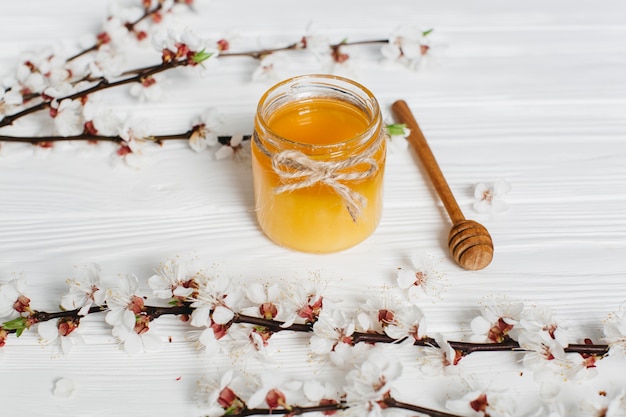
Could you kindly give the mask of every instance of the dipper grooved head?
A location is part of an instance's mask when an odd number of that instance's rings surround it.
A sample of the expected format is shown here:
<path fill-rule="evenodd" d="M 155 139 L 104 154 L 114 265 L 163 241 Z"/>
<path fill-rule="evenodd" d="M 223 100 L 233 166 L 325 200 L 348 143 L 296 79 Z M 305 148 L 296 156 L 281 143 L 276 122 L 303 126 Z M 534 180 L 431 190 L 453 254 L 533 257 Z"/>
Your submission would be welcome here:
<path fill-rule="evenodd" d="M 448 242 L 449 249 L 453 257 L 458 264 L 464 268 L 470 270 L 479 270 L 484 268 L 492 262 L 494 248 L 492 240 L 490 235 L 484 226 L 472 220 L 463 220 L 452 227 L 449 235 Z"/>

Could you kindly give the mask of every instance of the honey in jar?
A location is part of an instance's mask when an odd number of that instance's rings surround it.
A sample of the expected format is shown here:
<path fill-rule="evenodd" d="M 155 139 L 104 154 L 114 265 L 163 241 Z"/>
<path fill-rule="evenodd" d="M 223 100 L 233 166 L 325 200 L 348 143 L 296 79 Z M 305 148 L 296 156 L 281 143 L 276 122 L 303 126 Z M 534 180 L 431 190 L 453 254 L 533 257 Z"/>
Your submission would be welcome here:
<path fill-rule="evenodd" d="M 352 80 L 330 75 L 308 75 L 289 79 L 271 88 L 260 100 L 255 121 L 255 130 L 252 143 L 252 158 L 256 215 L 261 228 L 270 239 L 283 246 L 305 252 L 322 253 L 339 251 L 355 245 L 370 236 L 376 228 L 382 215 L 383 180 L 386 146 L 379 106 L 371 92 Z"/>

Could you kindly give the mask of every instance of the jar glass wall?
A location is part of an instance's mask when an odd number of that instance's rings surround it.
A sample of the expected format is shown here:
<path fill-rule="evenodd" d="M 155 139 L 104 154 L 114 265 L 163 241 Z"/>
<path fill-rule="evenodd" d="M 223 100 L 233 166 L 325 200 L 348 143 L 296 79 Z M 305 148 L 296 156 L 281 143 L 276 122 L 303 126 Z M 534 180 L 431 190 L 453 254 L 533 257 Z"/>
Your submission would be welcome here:
<path fill-rule="evenodd" d="M 258 105 L 252 144 L 252 158 L 256 213 L 259 224 L 267 236 L 278 244 L 305 252 L 324 253 L 346 249 L 366 239 L 376 228 L 382 215 L 383 181 L 386 151 L 386 144 L 379 105 L 370 91 L 354 81 L 331 75 L 306 75 L 289 79 L 274 86 L 263 95 Z"/>

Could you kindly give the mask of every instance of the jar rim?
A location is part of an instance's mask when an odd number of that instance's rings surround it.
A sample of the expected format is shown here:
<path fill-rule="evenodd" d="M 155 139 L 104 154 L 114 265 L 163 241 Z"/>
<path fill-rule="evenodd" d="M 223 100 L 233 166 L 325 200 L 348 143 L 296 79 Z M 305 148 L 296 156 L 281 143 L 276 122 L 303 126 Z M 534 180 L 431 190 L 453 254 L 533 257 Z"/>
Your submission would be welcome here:
<path fill-rule="evenodd" d="M 273 140 L 281 143 L 311 151 L 333 151 L 371 138 L 371 131 L 377 129 L 381 122 L 380 117 L 381 112 L 379 104 L 371 91 L 356 81 L 340 76 L 329 74 L 315 73 L 291 77 L 275 84 L 266 91 L 260 99 L 257 108 L 257 120 L 265 132 L 269 133 Z M 264 111 L 271 103 L 272 95 L 289 86 L 292 90 L 307 82 L 311 85 L 330 88 L 337 91 L 349 92 L 363 101 L 363 106 L 359 106 L 360 110 L 367 114 L 369 124 L 364 129 L 353 137 L 328 144 L 318 144 L 302 142 L 284 137 L 276 133 L 267 123 L 267 118 L 263 117 Z M 350 87 L 355 91 L 346 91 Z"/>

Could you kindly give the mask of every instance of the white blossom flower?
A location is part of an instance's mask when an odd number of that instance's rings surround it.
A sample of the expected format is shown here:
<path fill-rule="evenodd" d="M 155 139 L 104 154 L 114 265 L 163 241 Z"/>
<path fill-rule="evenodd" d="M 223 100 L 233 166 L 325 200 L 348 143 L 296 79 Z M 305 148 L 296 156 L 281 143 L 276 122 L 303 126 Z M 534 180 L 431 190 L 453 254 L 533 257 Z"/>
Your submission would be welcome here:
<path fill-rule="evenodd" d="M 438 333 L 431 337 L 435 340 L 436 345 L 432 344 L 427 345 L 418 350 L 417 362 L 420 370 L 425 374 L 431 376 L 437 376 L 449 374 L 456 370 L 456 366 L 463 357 L 450 345 L 444 336 Z"/>
<path fill-rule="evenodd" d="M 19 314 L 30 311 L 30 299 L 25 295 L 26 281 L 22 278 L 16 278 L 4 284 L 0 285 L 0 318 L 6 318 L 11 319 L 17 317 Z"/>
<path fill-rule="evenodd" d="M 193 308 L 191 324 L 198 327 L 206 326 L 210 326 L 213 321 L 219 324 L 226 324 L 234 317 L 235 311 L 238 311 L 241 307 L 243 296 L 242 291 L 234 286 L 231 280 L 223 276 L 219 276 L 211 278 L 202 276 L 197 278 L 199 279 L 197 292 L 190 301 Z"/>
<path fill-rule="evenodd" d="M 70 95 L 71 93 L 76 91 L 76 88 L 72 82 L 73 80 L 73 76 L 72 71 L 64 67 L 54 67 L 50 68 L 46 74 L 46 77 L 49 85 L 57 90 L 63 92 L 63 95 Z"/>
<path fill-rule="evenodd" d="M 241 155 L 241 151 L 244 147 L 243 142 L 244 138 L 243 134 L 234 134 L 231 138 L 229 144 L 223 145 L 216 151 L 214 155 L 217 160 L 222 160 L 230 158 L 237 155 Z"/>
<path fill-rule="evenodd" d="M 522 332 L 519 337 L 519 343 L 521 348 L 525 350 L 522 363 L 525 368 L 532 372 L 533 380 L 539 385 L 541 398 L 545 400 L 554 401 L 557 397 L 564 380 L 569 378 L 568 374 L 570 370 L 571 366 L 566 356 L 563 346 L 559 344 L 557 340 L 551 338 L 542 333 Z"/>
<path fill-rule="evenodd" d="M 499 179 L 492 183 L 480 183 L 475 186 L 474 195 L 477 201 L 474 202 L 473 207 L 475 211 L 492 215 L 508 210 L 509 206 L 504 197 L 511 191 L 511 185 L 503 179 Z"/>
<path fill-rule="evenodd" d="M 225 345 L 226 338 L 229 334 L 224 331 L 219 330 L 224 326 L 217 326 L 216 330 L 213 326 L 209 325 L 202 330 L 189 330 L 186 335 L 187 340 L 191 342 L 196 349 L 204 353 L 208 356 L 213 356 L 219 353 Z M 223 332 L 224 336 L 220 336 Z"/>
<path fill-rule="evenodd" d="M 509 393 L 504 393 L 485 386 L 481 382 L 472 378 L 465 381 L 468 386 L 466 391 L 461 398 L 452 398 L 446 401 L 445 408 L 451 411 L 465 416 L 478 417 L 483 417 L 487 416 L 496 417 L 513 417 L 517 414 L 514 411 L 516 405 L 514 400 Z"/>
<path fill-rule="evenodd" d="M 165 31 L 161 30 L 154 33 L 152 39 L 152 45 L 158 52 L 162 52 L 164 50 L 168 50 L 175 53 L 178 51 L 184 46 L 187 50 L 195 52 L 200 50 L 208 46 L 208 43 L 202 39 L 189 27 L 178 27 L 170 26 Z"/>
<path fill-rule="evenodd" d="M 275 82 L 283 79 L 284 75 L 281 68 L 287 65 L 288 60 L 286 56 L 278 51 L 264 56 L 259 60 L 259 64 L 252 74 L 252 81 L 271 81 Z"/>
<path fill-rule="evenodd" d="M 621 315 L 614 315 L 604 323 L 604 340 L 609 346 L 609 354 L 612 356 L 623 357 L 626 353 L 626 315 L 622 311 Z"/>
<path fill-rule="evenodd" d="M 128 146 L 132 147 L 136 145 L 150 140 L 151 136 L 149 133 L 149 129 L 150 121 L 142 118 L 131 117 L 127 117 L 118 133 L 121 138 L 125 141 Z"/>
<path fill-rule="evenodd" d="M 213 41 L 199 37 L 195 32 L 188 27 L 183 28 L 170 26 L 166 32 L 157 32 L 153 35 L 152 42 L 155 49 L 162 53 L 162 58 L 164 62 L 186 60 L 189 66 L 202 68 L 204 62 L 209 59 L 215 59 L 219 54 L 219 49 Z"/>
<path fill-rule="evenodd" d="M 210 146 L 214 146 L 218 144 L 218 139 L 217 128 L 220 127 L 223 122 L 217 110 L 213 108 L 209 108 L 204 110 L 200 116 L 194 121 L 193 130 L 189 140 L 189 144 L 192 149 L 197 152 L 201 152 Z"/>
<path fill-rule="evenodd" d="M 317 405 L 323 402 L 328 403 L 333 403 L 340 404 L 342 393 L 338 387 L 331 383 L 325 383 L 315 379 L 311 379 L 304 382 L 303 389 L 303 393 L 306 399 L 313 405 Z"/>
<path fill-rule="evenodd" d="M 159 337 L 149 331 L 150 317 L 142 314 L 144 306 L 143 298 L 136 295 L 138 288 L 138 282 L 136 276 L 129 274 L 120 278 L 120 283 L 119 287 L 108 290 L 106 299 L 109 311 L 105 317 L 105 321 L 113 327 L 113 335 L 123 343 L 124 350 L 130 353 L 156 351 L 161 348 L 161 341 Z"/>
<path fill-rule="evenodd" d="M 567 379 L 577 381 L 594 379 L 599 373 L 595 363 L 602 357 L 591 354 L 567 353 L 566 355 L 567 365 L 564 373 Z"/>
<path fill-rule="evenodd" d="M 437 259 L 430 255 L 421 253 L 411 256 L 411 266 L 402 268 L 398 268 L 397 279 L 398 286 L 406 291 L 408 300 L 415 303 L 424 296 L 436 297 L 440 297 L 446 286 L 444 278 L 444 274 L 437 269 L 438 265 L 441 263 L 441 259 Z"/>
<path fill-rule="evenodd" d="M 85 343 L 82 337 L 77 331 L 78 325 L 78 319 L 59 319 L 51 320 L 39 323 L 37 328 L 40 338 L 40 343 L 45 346 L 58 344 L 59 348 L 59 353 L 67 356 L 75 345 L 84 345 Z"/>
<path fill-rule="evenodd" d="M 131 96 L 138 98 L 142 102 L 147 101 L 152 102 L 157 101 L 161 98 L 163 91 L 161 87 L 164 77 L 162 74 L 156 74 L 145 78 L 140 82 L 134 83 L 130 88 L 129 92 Z"/>
<path fill-rule="evenodd" d="M 91 99 L 84 105 L 83 114 L 85 122 L 85 127 L 89 126 L 89 133 L 105 136 L 116 136 L 123 127 L 124 119 L 109 106 L 104 105 L 100 102 Z"/>
<path fill-rule="evenodd" d="M 4 118 L 5 115 L 18 109 L 23 102 L 23 98 L 21 94 L 17 91 L 11 88 L 6 90 L 0 84 L 0 121 Z"/>
<path fill-rule="evenodd" d="M 355 364 L 360 362 L 368 353 L 372 345 L 364 343 L 353 344 L 353 335 L 355 331 L 355 323 L 353 319 L 348 317 L 344 312 L 335 308 L 331 308 L 327 302 L 324 308 L 313 326 L 313 334 L 310 339 L 310 348 L 313 354 L 319 359 L 326 360 L 332 363 L 335 367 L 343 369 L 351 369 Z"/>
<path fill-rule="evenodd" d="M 512 302 L 503 298 L 499 297 L 497 299 L 490 300 L 481 306 L 481 315 L 474 318 L 471 322 L 471 328 L 474 333 L 471 338 L 473 342 L 485 342 L 487 341 L 499 343 L 511 338 L 515 339 L 514 335 L 520 330 L 516 327 L 519 322 L 524 306 L 522 302 Z"/>
<path fill-rule="evenodd" d="M 313 22 L 310 22 L 306 29 L 306 33 L 301 40 L 301 47 L 311 53 L 319 60 L 327 60 L 330 56 L 332 52 L 331 43 L 328 37 L 324 35 L 320 35 L 315 27 Z"/>
<path fill-rule="evenodd" d="M 424 337 L 426 329 L 426 323 L 422 310 L 415 305 L 404 305 L 396 313 L 393 321 L 387 325 L 384 329 L 385 334 L 395 339 L 399 339 L 408 338 L 413 341 L 420 340 Z"/>
<path fill-rule="evenodd" d="M 533 332 L 544 333 L 549 337 L 558 341 L 561 346 L 567 346 L 569 337 L 567 330 L 558 324 L 553 311 L 545 306 L 535 305 L 530 308 L 524 309 L 519 324 L 528 331 Z"/>
<path fill-rule="evenodd" d="M 380 416 L 380 402 L 384 400 L 391 392 L 393 384 L 402 374 L 402 365 L 397 359 L 385 352 L 385 347 L 379 346 L 371 351 L 366 360 L 355 369 L 349 372 L 346 376 L 346 381 L 343 388 L 346 394 L 346 402 L 357 415 Z"/>
<path fill-rule="evenodd" d="M 23 97 L 19 92 L 12 88 L 5 89 L 0 86 L 0 100 L 3 104 L 8 105 L 12 105 L 17 106 L 23 103 Z"/>
<path fill-rule="evenodd" d="M 567 364 L 564 348 L 558 341 L 541 333 L 529 332 L 522 332 L 519 336 L 518 344 L 526 351 L 523 358 L 523 363 L 526 368 L 532 371 L 543 371 L 549 369 L 553 372 L 558 372 L 563 369 Z"/>
<path fill-rule="evenodd" d="M 310 340 L 311 351 L 316 354 L 328 354 L 336 349 L 339 344 L 346 344 L 350 346 L 352 343 L 352 335 L 355 331 L 355 325 L 354 321 L 349 319 L 340 309 L 324 308 L 313 326 L 313 334 Z"/>
<path fill-rule="evenodd" d="M 66 97 L 76 92 L 82 85 L 81 83 L 75 84 L 69 82 L 65 82 L 52 86 L 45 87 L 42 93 L 43 97 L 47 100 L 53 99 L 50 103 L 50 113 L 52 117 L 56 117 L 54 112 L 58 111 L 59 103 L 64 100 L 70 100 L 65 98 Z M 76 99 L 77 102 L 82 103 L 79 99 Z"/>
<path fill-rule="evenodd" d="M 323 62 L 324 71 L 332 74 L 354 79 L 359 78 L 358 73 L 359 65 L 368 65 L 363 60 L 357 49 L 351 49 L 349 55 L 346 51 L 346 49 L 343 44 L 336 44 L 331 47 L 331 52 L 330 57 L 325 64 Z"/>
<path fill-rule="evenodd" d="M 96 53 L 94 58 L 87 63 L 87 70 L 90 75 L 95 78 L 101 77 L 109 81 L 111 81 L 123 73 L 125 61 L 123 54 L 120 54 L 117 50 L 110 48 L 104 48 L 100 47 Z"/>
<path fill-rule="evenodd" d="M 281 374 L 273 372 L 264 372 L 261 376 L 261 380 L 259 385 L 255 391 L 248 400 L 247 404 L 249 408 L 256 408 L 260 406 L 266 406 L 271 410 L 282 408 L 288 409 L 292 405 L 297 404 L 301 396 L 300 391 L 303 385 L 301 381 L 287 379 Z"/>
<path fill-rule="evenodd" d="M 159 351 L 162 347 L 162 342 L 159 336 L 152 332 L 146 331 L 140 333 L 137 329 L 130 330 L 123 327 L 114 327 L 113 332 L 114 336 L 123 343 L 123 347 L 126 352 L 130 354 L 134 354 L 144 352 L 154 352 Z"/>
<path fill-rule="evenodd" d="M 135 316 L 138 312 L 137 307 L 138 299 L 142 298 L 136 295 L 139 285 L 136 275 L 131 274 L 120 277 L 118 287 L 107 290 L 106 300 L 109 310 L 105 317 L 105 321 L 112 326 L 122 326 L 128 329 L 133 329 L 136 321 Z M 144 305 L 142 300 L 140 305 Z"/>
<path fill-rule="evenodd" d="M 84 130 L 83 106 L 80 100 L 75 100 L 65 99 L 58 103 L 54 100 L 51 104 L 51 110 L 54 110 L 54 122 L 57 132 L 62 136 L 71 136 L 81 134 Z"/>
<path fill-rule="evenodd" d="M 151 137 L 149 133 L 149 120 L 129 117 L 125 121 L 118 134 L 124 141 L 116 153 L 129 167 L 137 169 L 141 166 L 144 159 L 143 150 L 143 145 L 150 141 Z"/>
<path fill-rule="evenodd" d="M 204 413 L 210 417 L 220 417 L 228 411 L 236 414 L 245 409 L 245 403 L 242 398 L 243 394 L 247 397 L 249 393 L 244 378 L 239 375 L 235 375 L 233 370 L 229 369 L 218 379 L 211 379 L 207 377 L 203 377 L 198 383 L 194 395 L 194 399 L 199 406 L 203 408 Z"/>
<path fill-rule="evenodd" d="M 213 278 L 202 277 L 198 284 L 197 293 L 193 293 L 192 303 L 193 311 L 191 315 L 191 326 L 205 328 L 200 331 L 189 332 L 188 337 L 195 342 L 197 347 L 205 351 L 209 355 L 217 353 L 221 348 L 220 343 L 237 331 L 231 324 L 236 311 L 240 309 L 243 297 L 243 293 L 233 285 L 232 281 L 225 277 L 220 276 Z M 250 340 L 246 335 L 245 339 Z"/>
<path fill-rule="evenodd" d="M 585 397 L 581 407 L 582 413 L 581 415 L 592 417 L 621 417 L 626 415 L 626 392 L 621 383 L 621 386 L 617 385 L 608 390 L 601 392 L 597 395 Z"/>
<path fill-rule="evenodd" d="M 45 78 L 34 66 L 31 61 L 27 61 L 29 64 L 23 63 L 19 64 L 16 73 L 16 80 L 20 87 L 19 90 L 29 93 L 41 93 L 49 86 Z"/>
<path fill-rule="evenodd" d="M 99 265 L 92 264 L 81 269 L 82 275 L 79 279 L 68 279 L 66 282 L 69 287 L 69 292 L 62 297 L 61 301 L 61 305 L 64 309 L 69 310 L 81 309 L 78 313 L 81 317 L 88 314 L 90 308 L 94 305 L 104 305 L 106 296 L 106 292 L 101 285 L 101 270 Z"/>
<path fill-rule="evenodd" d="M 357 322 L 360 326 L 361 330 L 365 332 L 371 331 L 376 332 L 383 332 L 387 326 L 395 323 L 397 312 L 401 309 L 402 305 L 401 300 L 388 293 L 384 292 L 379 294 L 373 294 L 367 297 L 365 302 L 361 303 L 360 307 L 363 311 L 357 315 Z"/>
<path fill-rule="evenodd" d="M 421 309 L 415 305 L 407 305 L 396 313 L 393 321 L 389 325 L 385 327 L 385 333 L 386 335 L 395 339 L 402 339 L 406 337 L 413 341 L 422 339 L 426 333 L 426 321 Z"/>
<path fill-rule="evenodd" d="M 128 21 L 126 16 L 122 16 L 122 12 L 128 12 L 130 9 L 125 9 L 117 8 L 117 16 L 115 13 L 111 14 L 109 18 L 104 21 L 101 32 L 99 33 L 95 43 L 102 44 L 108 44 L 113 48 L 117 50 L 123 50 L 129 47 L 132 43 L 134 37 L 131 36 L 125 24 Z"/>
<path fill-rule="evenodd" d="M 279 305 L 282 295 L 282 291 L 281 286 L 277 283 L 271 283 L 265 284 L 257 282 L 254 282 L 247 285 L 246 290 L 246 296 L 254 305 L 254 306 L 243 309 L 244 313 L 262 317 L 268 319 L 276 319 L 280 313 Z"/>
<path fill-rule="evenodd" d="M 288 327 L 298 320 L 303 320 L 307 323 L 314 323 L 319 315 L 323 306 L 324 299 L 322 295 L 324 287 L 321 283 L 314 281 L 306 281 L 291 285 L 284 288 L 285 321 L 282 327 Z"/>
<path fill-rule="evenodd" d="M 429 50 L 429 43 L 424 31 L 414 26 L 404 26 L 397 29 L 392 33 L 388 42 L 381 49 L 381 53 L 387 60 L 400 62 L 411 69 L 416 70 L 420 67 L 420 63 Z"/>
<path fill-rule="evenodd" d="M 166 261 L 163 265 L 156 269 L 155 274 L 148 279 L 148 283 L 156 297 L 162 299 L 170 299 L 174 297 L 184 299 L 188 298 L 194 291 L 195 281 L 196 275 L 188 272 L 186 265 L 174 261 L 170 259 Z"/>

